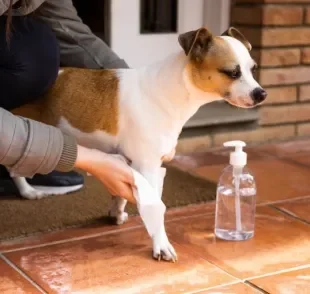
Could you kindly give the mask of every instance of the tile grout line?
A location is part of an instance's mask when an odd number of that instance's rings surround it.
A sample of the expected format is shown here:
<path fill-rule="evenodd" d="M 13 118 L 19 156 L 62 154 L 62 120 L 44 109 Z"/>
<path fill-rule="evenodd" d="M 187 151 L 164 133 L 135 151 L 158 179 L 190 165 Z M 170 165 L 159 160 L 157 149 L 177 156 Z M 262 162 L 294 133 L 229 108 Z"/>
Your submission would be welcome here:
<path fill-rule="evenodd" d="M 203 254 L 199 254 L 201 253 L 195 251 L 194 255 L 202 259 L 215 267 L 235 280 L 236 283 L 244 282 L 243 280 L 235 276 L 229 272 L 212 261 L 207 259 Z M 189 250 L 189 248 L 185 245 L 180 244 L 178 241 L 173 239 L 171 235 L 169 236 L 171 241 L 172 242 L 173 242 L 186 250 Z M 233 281 L 232 283 L 234 283 Z"/>
<path fill-rule="evenodd" d="M 288 163 L 291 164 L 305 168 L 308 168 L 309 170 L 309 164 L 305 164 L 299 161 L 291 159 L 288 155 L 288 157 L 282 157 L 278 159 L 282 160 L 283 160 L 283 161 Z M 305 154 L 298 154 L 302 156 L 305 155 L 307 154 Z"/>
<path fill-rule="evenodd" d="M 247 281 L 253 280 L 255 279 L 267 277 L 275 275 L 279 275 L 280 274 L 285 273 L 302 269 L 305 269 L 310 268 L 310 264 L 305 264 L 307 265 L 303 265 L 289 268 L 281 270 L 256 276 L 249 277 L 241 280 L 241 281 L 245 283 Z"/>
<path fill-rule="evenodd" d="M 109 234 L 113 234 L 117 232 L 122 232 L 144 227 L 144 224 L 137 224 L 129 228 L 118 229 L 100 233 L 87 235 L 88 236 L 75 237 L 57 241 L 44 243 L 44 244 L 33 245 L 22 247 L 18 247 L 14 249 L 0 250 L 0 254 L 3 253 L 8 253 L 37 248 L 55 245 L 82 240 L 89 238 L 94 238 L 107 235 Z M 279 203 L 298 201 L 310 198 L 310 196 L 302 196 L 291 199 L 281 200 L 271 202 L 261 203 L 257 204 L 258 207 L 264 206 L 268 206 L 271 208 L 278 210 L 277 207 L 272 206 Z M 210 216 L 214 215 L 213 211 L 190 216 L 182 216 L 166 221 L 166 223 L 172 223 L 170 222 L 191 218 L 193 217 Z M 280 209 L 280 212 L 284 212 L 286 214 L 304 222 L 306 222 L 302 220 L 295 216 Z"/>
<path fill-rule="evenodd" d="M 131 227 L 122 229 L 118 229 L 100 233 L 92 234 L 85 236 L 78 237 L 74 237 L 62 240 L 55 241 L 42 244 L 33 245 L 21 247 L 19 247 L 12 249 L 4 250 L 0 250 L 0 254 L 3 253 L 8 253 L 17 252 L 25 250 L 33 249 L 50 246 L 57 245 L 69 242 L 74 242 L 76 241 L 95 238 L 112 234 L 119 232 L 125 232 L 140 228 L 144 228 L 146 227 L 142 223 Z M 212 212 L 206 212 L 208 213 L 203 213 L 195 215 L 189 216 L 182 216 L 169 220 L 166 221 L 166 223 L 171 223 L 171 222 L 185 219 L 198 217 L 205 216 L 211 216 L 215 214 Z"/>
<path fill-rule="evenodd" d="M 256 285 L 251 282 L 247 281 L 245 281 L 244 284 L 248 285 L 248 286 L 257 290 L 261 293 L 264 294 L 271 294 L 271 293 Z"/>
<path fill-rule="evenodd" d="M 47 294 L 47 292 L 32 279 L 24 272 L 17 266 L 6 257 L 2 254 L 0 252 L 0 258 L 7 264 L 15 271 L 31 284 L 33 286 L 42 293 Z"/>
<path fill-rule="evenodd" d="M 240 278 L 237 277 L 227 271 L 211 261 L 207 259 L 202 255 L 196 252 L 195 253 L 196 255 L 203 259 L 217 268 L 228 275 L 238 281 L 230 283 L 226 283 L 229 285 L 236 284 L 236 283 L 240 282 L 244 284 L 251 283 L 250 280 L 267 277 L 269 276 L 276 275 L 284 273 L 301 269 L 305 269 L 310 268 L 310 264 L 303 265 L 286 269 L 281 270 L 261 275 L 249 277 L 244 279 Z M 172 239 L 171 239 L 173 242 L 186 249 L 188 249 L 187 246 L 184 246 L 176 241 Z M 199 292 L 190 292 L 185 294 L 195 294 L 195 293 L 199 294 Z M 207 288 L 205 289 L 211 289 L 217 287 L 221 286 L 219 284 L 218 286 Z M 206 290 L 201 288 L 200 292 L 204 290 Z M 267 292 L 266 292 L 263 294 L 271 294 Z M 264 291 L 266 290 L 260 289 Z M 226 285 L 226 284 L 222 284 L 225 285 Z"/>
<path fill-rule="evenodd" d="M 257 150 L 259 151 L 254 151 L 262 155 L 266 154 L 270 156 L 274 159 L 286 162 L 294 165 L 301 166 L 308 168 L 309 168 L 309 165 L 301 163 L 301 162 L 290 159 L 290 155 L 292 154 L 282 155 L 283 156 L 275 154 L 271 151 L 263 151 Z M 307 152 L 300 152 L 302 153 L 298 155 L 306 155 Z"/>
<path fill-rule="evenodd" d="M 204 292 L 202 291 L 211 290 L 215 290 L 223 287 L 235 285 L 241 284 L 246 285 L 251 288 L 253 288 L 257 290 L 263 294 L 271 294 L 263 289 L 249 282 L 236 281 L 234 282 L 226 283 L 214 286 L 209 287 L 207 288 L 203 288 L 196 291 L 187 292 L 184 294 L 198 294 Z"/>
<path fill-rule="evenodd" d="M 280 200 L 273 201 L 269 201 L 256 204 L 258 205 L 256 206 L 272 205 L 284 203 L 288 202 L 292 202 L 306 199 L 310 199 L 310 195 L 303 195 L 305 196 L 301 196 L 293 198 Z"/>
<path fill-rule="evenodd" d="M 235 285 L 241 282 L 239 281 L 233 281 L 235 282 L 226 283 L 218 285 L 205 288 L 204 288 L 197 290 L 184 293 L 187 294 L 198 294 L 202 292 L 202 291 L 215 289 L 217 288 L 233 285 Z"/>
<path fill-rule="evenodd" d="M 102 236 L 104 236 L 118 232 L 125 232 L 137 229 L 143 227 L 143 225 L 136 225 L 129 228 L 128 228 L 113 230 L 101 233 L 92 234 L 85 236 L 69 238 L 69 239 L 55 241 L 42 244 L 32 245 L 34 246 L 27 246 L 19 248 L 0 251 L 0 254 L 7 253 L 17 252 L 25 250 L 40 248 L 67 243 L 73 242 L 81 240 L 90 239 Z"/>
<path fill-rule="evenodd" d="M 170 223 L 176 221 L 192 218 L 200 217 L 205 216 L 215 216 L 215 211 L 213 212 L 209 212 L 203 213 L 187 216 L 182 216 L 174 218 L 170 220 L 166 220 L 165 223 Z"/>
<path fill-rule="evenodd" d="M 268 205 L 270 208 L 279 212 L 296 220 L 308 225 L 310 225 L 310 221 L 309 223 L 308 221 L 301 218 L 296 215 L 295 215 L 291 212 L 285 209 L 277 207 L 273 205 Z"/>

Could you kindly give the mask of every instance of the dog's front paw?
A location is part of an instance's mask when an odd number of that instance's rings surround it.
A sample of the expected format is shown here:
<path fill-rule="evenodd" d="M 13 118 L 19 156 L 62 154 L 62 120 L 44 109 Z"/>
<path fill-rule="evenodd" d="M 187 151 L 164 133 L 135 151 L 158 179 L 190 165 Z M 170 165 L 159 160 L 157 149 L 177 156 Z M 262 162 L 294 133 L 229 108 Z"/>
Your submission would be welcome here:
<path fill-rule="evenodd" d="M 19 191 L 21 196 L 24 198 L 31 200 L 40 199 L 44 198 L 51 195 L 48 193 L 43 191 L 37 190 L 36 189 L 29 186 L 29 187 L 26 188 L 20 191 Z"/>
<path fill-rule="evenodd" d="M 174 248 L 169 241 L 165 231 L 164 232 L 157 234 L 154 235 L 153 240 L 153 258 L 159 261 L 162 259 L 169 261 L 176 262 L 177 260 L 177 256 L 176 252 Z"/>
<path fill-rule="evenodd" d="M 117 225 L 121 225 L 127 222 L 128 220 L 128 213 L 123 211 L 120 211 L 122 212 L 112 209 L 109 211 L 109 215 L 111 218 L 115 218 L 115 222 Z"/>

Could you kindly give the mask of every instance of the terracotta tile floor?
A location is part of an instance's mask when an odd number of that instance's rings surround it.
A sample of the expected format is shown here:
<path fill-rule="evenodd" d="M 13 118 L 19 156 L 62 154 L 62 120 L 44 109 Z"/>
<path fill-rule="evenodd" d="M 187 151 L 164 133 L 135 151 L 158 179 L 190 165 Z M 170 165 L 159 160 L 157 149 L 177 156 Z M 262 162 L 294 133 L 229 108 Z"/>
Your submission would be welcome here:
<path fill-rule="evenodd" d="M 74 228 L 0 243 L 0 293 L 108 293 L 123 294 L 148 293 L 152 294 L 177 293 L 239 294 L 248 293 L 295 294 L 310 293 L 310 141 L 301 141 L 282 144 L 272 144 L 248 149 L 249 167 L 255 172 L 258 188 L 258 204 L 256 216 L 256 227 L 254 239 L 242 242 L 227 242 L 216 239 L 213 233 L 215 204 L 211 203 L 168 210 L 166 217 L 166 227 L 168 235 L 178 253 L 179 259 L 177 263 L 158 262 L 151 259 L 151 243 L 147 234 L 138 217 L 133 218 L 123 227 L 95 225 L 81 228 Z M 216 181 L 228 160 L 228 150 L 217 149 L 206 153 L 189 154 L 185 156 L 177 156 L 172 164 L 195 173 L 210 180 Z"/>

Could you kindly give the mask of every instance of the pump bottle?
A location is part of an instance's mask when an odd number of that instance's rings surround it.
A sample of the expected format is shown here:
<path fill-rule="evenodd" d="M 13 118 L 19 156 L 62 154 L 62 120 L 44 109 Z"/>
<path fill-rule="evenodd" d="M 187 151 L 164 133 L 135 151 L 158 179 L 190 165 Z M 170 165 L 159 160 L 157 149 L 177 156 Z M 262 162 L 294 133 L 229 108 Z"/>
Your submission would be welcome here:
<path fill-rule="evenodd" d="M 247 145 L 241 141 L 230 141 L 224 143 L 224 147 L 235 147 L 234 151 L 230 153 L 230 165 L 224 169 L 220 177 L 217 187 L 216 205 L 215 224 L 215 236 L 221 239 L 235 241 L 240 241 L 249 239 L 254 236 L 256 204 L 256 185 L 254 177 L 251 172 L 246 166 L 247 162 L 247 155 L 242 149 Z"/>

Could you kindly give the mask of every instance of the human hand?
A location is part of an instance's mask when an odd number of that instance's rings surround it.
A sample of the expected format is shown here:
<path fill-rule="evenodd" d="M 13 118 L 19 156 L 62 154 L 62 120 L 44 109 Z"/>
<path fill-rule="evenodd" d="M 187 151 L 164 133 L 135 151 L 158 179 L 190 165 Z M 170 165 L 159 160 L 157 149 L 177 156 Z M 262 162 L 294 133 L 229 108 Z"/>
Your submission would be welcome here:
<path fill-rule="evenodd" d="M 119 196 L 126 199 L 132 203 L 136 203 L 135 199 L 133 195 L 132 188 L 134 185 L 134 180 L 132 171 L 126 162 L 125 162 L 117 156 L 113 155 L 110 155 L 94 149 L 89 149 L 78 145 L 78 154 L 77 159 L 75 165 L 76 168 L 79 168 L 91 174 L 101 181 L 110 193 L 114 196 Z"/>

